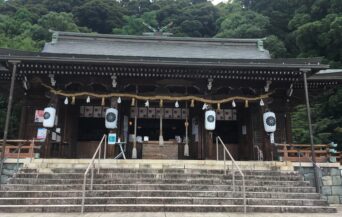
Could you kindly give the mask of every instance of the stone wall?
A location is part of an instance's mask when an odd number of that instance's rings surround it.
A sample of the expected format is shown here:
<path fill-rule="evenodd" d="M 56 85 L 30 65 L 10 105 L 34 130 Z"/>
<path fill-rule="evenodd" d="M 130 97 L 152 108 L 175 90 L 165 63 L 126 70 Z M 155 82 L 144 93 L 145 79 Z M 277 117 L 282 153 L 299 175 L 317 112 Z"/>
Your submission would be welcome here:
<path fill-rule="evenodd" d="M 2 173 L 0 177 L 0 181 L 2 184 L 7 182 L 7 179 L 13 176 L 13 174 L 17 172 L 23 165 L 28 163 L 31 162 L 31 159 L 6 159 L 4 162 L 4 167 Z"/>
<path fill-rule="evenodd" d="M 330 204 L 342 204 L 342 169 L 339 164 L 318 164 L 321 168 L 319 174 L 320 178 L 321 194 L 322 199 L 326 199 Z M 310 182 L 313 187 L 314 185 L 314 172 L 311 162 L 310 164 L 306 163 L 301 164 L 297 163 L 294 166 L 295 170 L 303 174 L 305 180 Z"/>
<path fill-rule="evenodd" d="M 2 184 L 6 183 L 8 178 L 12 177 L 15 172 L 17 172 L 20 167 L 22 167 L 23 164 L 21 163 L 18 164 L 14 163 L 4 163 L 4 165 L 2 173 L 0 177 L 0 181 Z"/>

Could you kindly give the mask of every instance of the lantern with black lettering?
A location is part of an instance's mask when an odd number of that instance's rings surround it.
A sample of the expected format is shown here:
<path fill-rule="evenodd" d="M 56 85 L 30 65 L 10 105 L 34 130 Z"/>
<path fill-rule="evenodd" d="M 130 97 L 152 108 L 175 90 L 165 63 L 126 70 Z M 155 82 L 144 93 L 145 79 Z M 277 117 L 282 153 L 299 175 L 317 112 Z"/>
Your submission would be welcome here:
<path fill-rule="evenodd" d="M 106 110 L 105 121 L 105 125 L 107 129 L 116 129 L 117 127 L 118 111 L 117 109 L 113 108 L 109 108 Z"/>
<path fill-rule="evenodd" d="M 55 123 L 56 113 L 56 109 L 52 107 L 48 107 L 44 109 L 44 115 L 43 126 L 47 128 L 53 128 Z"/>
<path fill-rule="evenodd" d="M 265 131 L 270 134 L 270 139 L 271 143 L 274 143 L 274 133 L 276 130 L 276 117 L 274 112 L 267 112 L 263 114 L 264 127 Z"/>
<path fill-rule="evenodd" d="M 216 115 L 215 111 L 211 110 L 209 110 L 205 112 L 205 129 L 208 130 L 215 130 L 216 124 Z"/>

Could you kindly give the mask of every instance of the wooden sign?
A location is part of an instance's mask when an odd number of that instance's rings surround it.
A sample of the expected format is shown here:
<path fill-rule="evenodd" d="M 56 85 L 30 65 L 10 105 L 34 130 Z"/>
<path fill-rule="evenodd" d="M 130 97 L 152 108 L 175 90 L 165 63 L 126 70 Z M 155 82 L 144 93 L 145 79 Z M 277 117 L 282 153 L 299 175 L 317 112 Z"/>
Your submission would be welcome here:
<path fill-rule="evenodd" d="M 138 115 L 138 111 L 135 107 L 131 107 L 130 112 L 130 117 L 133 118 Z"/>
<path fill-rule="evenodd" d="M 179 108 L 174 108 L 173 111 L 173 116 L 172 114 L 173 119 L 181 119 L 181 109 Z"/>
<path fill-rule="evenodd" d="M 105 118 L 106 112 L 106 110 L 109 108 L 107 107 L 102 107 L 102 115 L 100 115 L 104 118 Z"/>
<path fill-rule="evenodd" d="M 140 107 L 138 110 L 138 117 L 141 118 L 147 118 L 147 112 L 148 112 L 147 108 L 143 107 Z"/>
<path fill-rule="evenodd" d="M 173 115 L 173 113 L 172 108 L 165 108 L 164 111 L 164 118 L 167 119 L 172 119 Z"/>
<path fill-rule="evenodd" d="M 85 106 L 84 109 L 85 109 L 84 112 L 84 117 L 93 117 L 93 106 Z"/>
<path fill-rule="evenodd" d="M 162 108 L 156 108 L 156 118 L 160 118 L 161 115 L 163 118 L 164 114 L 164 109 Z"/>
<path fill-rule="evenodd" d="M 93 113 L 93 117 L 96 118 L 101 118 L 102 116 L 102 107 L 100 106 L 94 106 Z"/>
<path fill-rule="evenodd" d="M 219 120 L 224 120 L 224 111 L 222 110 L 216 110 L 216 119 Z"/>
<path fill-rule="evenodd" d="M 156 116 L 156 109 L 154 108 L 148 108 L 148 118 L 154 119 Z"/>
<path fill-rule="evenodd" d="M 187 119 L 185 118 L 189 116 L 189 110 L 187 109 L 182 109 L 181 119 Z"/>

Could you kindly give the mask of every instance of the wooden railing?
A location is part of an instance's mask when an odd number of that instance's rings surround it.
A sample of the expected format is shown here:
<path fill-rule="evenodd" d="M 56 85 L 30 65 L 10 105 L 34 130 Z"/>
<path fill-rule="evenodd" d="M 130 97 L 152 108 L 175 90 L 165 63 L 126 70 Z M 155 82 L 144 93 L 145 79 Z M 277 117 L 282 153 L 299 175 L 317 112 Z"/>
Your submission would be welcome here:
<path fill-rule="evenodd" d="M 279 156 L 281 157 L 282 161 L 303 162 L 310 162 L 312 158 L 311 145 L 307 144 L 277 144 L 278 152 Z M 316 162 L 321 163 L 325 162 L 329 162 L 329 157 L 333 157 L 332 156 L 337 158 L 337 154 L 333 154 L 329 152 L 330 148 L 328 144 L 317 144 L 315 145 L 314 146 L 314 153 L 316 158 Z M 336 162 L 340 162 L 338 158 Z"/>
<path fill-rule="evenodd" d="M 340 162 L 341 166 L 342 164 L 342 151 L 338 152 L 336 154 L 336 162 Z"/>
<path fill-rule="evenodd" d="M 42 147 L 40 146 L 36 146 L 36 143 L 40 143 L 42 141 L 33 139 L 31 140 L 7 140 L 5 148 L 5 158 L 33 158 L 35 157 L 35 153 Z M 0 151 L 2 151 L 2 146 L 3 140 L 0 140 Z"/>

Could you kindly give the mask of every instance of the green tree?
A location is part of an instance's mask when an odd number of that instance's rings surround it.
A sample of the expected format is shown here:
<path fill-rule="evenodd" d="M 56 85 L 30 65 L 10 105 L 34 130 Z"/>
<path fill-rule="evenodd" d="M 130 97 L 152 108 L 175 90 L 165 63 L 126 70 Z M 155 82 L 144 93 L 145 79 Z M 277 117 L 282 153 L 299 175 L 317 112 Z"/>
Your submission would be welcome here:
<path fill-rule="evenodd" d="M 17 138 L 18 134 L 20 119 L 20 115 L 21 103 L 19 102 L 14 102 L 10 119 L 10 123 L 8 131 L 8 138 Z M 3 136 L 4 129 L 6 116 L 7 110 L 7 98 L 2 95 L 0 95 L 0 138 L 4 137 Z"/>
<path fill-rule="evenodd" d="M 143 25 L 143 22 L 147 23 L 152 26 L 157 27 L 158 25 L 156 18 L 156 12 L 145 12 L 141 17 L 133 16 L 124 16 L 124 20 L 126 24 L 121 28 L 117 28 L 113 29 L 113 33 L 116 34 L 135 35 L 141 35 L 145 32 L 151 31 L 147 29 L 145 25 Z"/>
<path fill-rule="evenodd" d="M 75 24 L 73 16 L 71 13 L 67 13 L 63 12 L 59 13 L 55 12 L 51 12 L 46 15 L 45 15 L 40 19 L 39 19 L 37 24 L 46 29 L 51 29 L 60 31 L 64 31 L 79 32 L 79 27 Z"/>
<path fill-rule="evenodd" d="M 215 36 L 218 37 L 241 38 L 257 38 L 266 37 L 268 30 L 269 25 L 270 27 L 270 22 L 268 18 L 262 15 L 257 13 L 250 10 L 247 10 L 236 4 L 226 5 L 221 9 L 221 14 L 227 14 L 219 20 L 220 24 L 219 33 Z"/>
<path fill-rule="evenodd" d="M 312 121 L 314 136 L 314 141 L 316 144 L 321 143 L 328 143 L 333 141 L 339 144 L 339 148 L 342 149 L 342 116 L 340 115 L 342 111 L 342 87 L 333 91 L 324 94 L 318 97 L 312 99 L 311 107 L 312 113 Z M 309 136 L 307 118 L 306 105 L 299 105 L 296 109 L 292 116 L 292 129 L 293 139 L 295 143 L 309 143 Z"/>
<path fill-rule="evenodd" d="M 268 50 L 269 50 L 272 57 L 273 58 L 286 57 L 287 53 L 287 51 L 284 42 L 277 37 L 278 36 L 272 35 L 270 36 L 268 36 L 264 41 L 264 47 Z"/>
<path fill-rule="evenodd" d="M 73 15 L 74 14 L 78 24 L 82 26 L 85 26 L 96 32 L 101 33 L 111 33 L 114 28 L 121 28 L 124 23 L 123 17 L 126 12 L 116 1 L 106 0 L 91 0 L 80 6 L 76 7 L 73 11 Z"/>
<path fill-rule="evenodd" d="M 173 22 L 173 26 L 171 27 L 171 31 L 177 36 L 207 37 L 213 37 L 217 32 L 217 28 L 216 21 L 219 17 L 219 13 L 218 9 L 209 2 L 200 3 L 194 4 L 189 0 L 176 0 L 178 1 L 169 2 L 168 1 L 166 5 L 164 1 L 159 2 L 160 10 L 157 11 L 157 19 L 159 26 L 163 26 L 169 24 L 167 23 Z"/>

